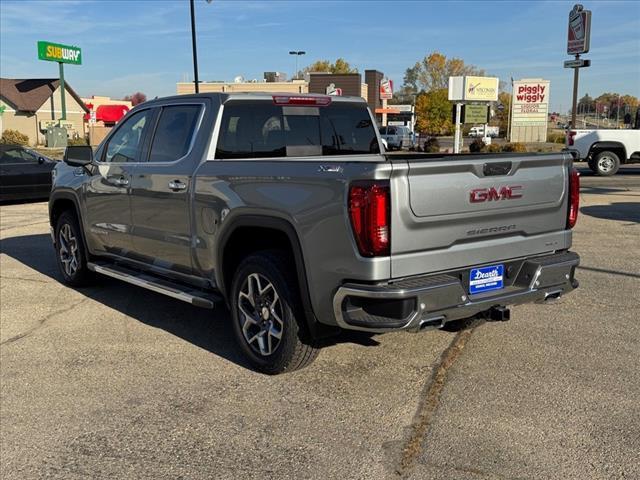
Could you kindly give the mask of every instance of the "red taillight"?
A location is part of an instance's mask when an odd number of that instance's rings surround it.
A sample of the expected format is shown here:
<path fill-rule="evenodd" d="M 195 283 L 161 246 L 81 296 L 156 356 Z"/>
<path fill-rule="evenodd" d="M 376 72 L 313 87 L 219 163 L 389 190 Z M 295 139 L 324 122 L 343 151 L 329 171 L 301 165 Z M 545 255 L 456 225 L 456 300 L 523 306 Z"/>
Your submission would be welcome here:
<path fill-rule="evenodd" d="M 567 145 L 569 146 L 573 146 L 574 144 L 574 138 L 576 134 L 576 131 L 568 131 L 567 134 Z"/>
<path fill-rule="evenodd" d="M 332 102 L 331 97 L 327 96 L 314 96 L 316 97 L 298 96 L 276 95 L 272 97 L 275 104 L 280 105 L 304 105 L 323 106 L 327 106 Z"/>
<path fill-rule="evenodd" d="M 570 229 L 574 227 L 577 221 L 579 209 L 579 192 L 580 188 L 579 173 L 577 169 L 571 167 L 569 178 L 569 202 L 567 218 L 567 229 Z"/>
<path fill-rule="evenodd" d="M 390 254 L 390 188 L 388 182 L 380 181 L 373 181 L 369 182 L 358 182 L 351 185 L 349 192 L 349 214 L 354 235 L 361 255 L 366 257 L 381 256 L 386 256 Z"/>

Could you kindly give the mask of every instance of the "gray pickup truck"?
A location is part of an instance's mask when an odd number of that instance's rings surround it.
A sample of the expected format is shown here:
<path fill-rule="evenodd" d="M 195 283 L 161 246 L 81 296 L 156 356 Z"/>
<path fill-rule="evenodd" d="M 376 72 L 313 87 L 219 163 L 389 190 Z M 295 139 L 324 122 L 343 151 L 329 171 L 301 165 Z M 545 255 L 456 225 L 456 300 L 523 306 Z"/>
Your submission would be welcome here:
<path fill-rule="evenodd" d="M 222 301 L 228 305 L 239 347 L 255 369 L 271 374 L 294 370 L 312 362 L 325 339 L 347 329 L 379 333 L 398 330 L 415 332 L 442 327 L 448 322 L 480 315 L 493 320 L 509 319 L 508 305 L 552 300 L 578 287 L 574 275 L 580 257 L 569 250 L 578 213 L 579 182 L 570 154 L 460 155 L 434 154 L 384 154 L 375 121 L 362 98 L 275 94 L 199 94 L 159 99 L 136 106 L 110 133 L 94 153 L 90 147 L 69 147 L 54 172 L 49 211 L 57 262 L 65 282 L 77 288 L 103 274 L 207 309 Z"/>

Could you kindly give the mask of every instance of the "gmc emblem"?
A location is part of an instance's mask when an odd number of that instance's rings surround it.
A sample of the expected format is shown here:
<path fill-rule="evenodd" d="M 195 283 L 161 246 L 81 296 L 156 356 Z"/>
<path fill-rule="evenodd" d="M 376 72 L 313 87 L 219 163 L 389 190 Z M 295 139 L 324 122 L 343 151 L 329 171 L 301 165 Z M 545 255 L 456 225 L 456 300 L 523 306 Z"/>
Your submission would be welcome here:
<path fill-rule="evenodd" d="M 494 187 L 486 188 L 478 188 L 470 191 L 470 203 L 477 203 L 489 201 L 508 200 L 522 198 L 522 186 L 518 185 L 512 186 L 504 186 L 499 188 L 499 190 Z"/>

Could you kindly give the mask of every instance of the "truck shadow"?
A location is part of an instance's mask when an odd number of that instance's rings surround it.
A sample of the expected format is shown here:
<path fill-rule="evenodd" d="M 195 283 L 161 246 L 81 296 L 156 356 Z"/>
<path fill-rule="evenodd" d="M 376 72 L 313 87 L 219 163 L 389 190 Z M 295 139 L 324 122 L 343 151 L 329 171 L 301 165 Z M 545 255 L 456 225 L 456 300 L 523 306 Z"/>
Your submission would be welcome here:
<path fill-rule="evenodd" d="M 252 368 L 239 353 L 232 329 L 231 314 L 224 304 L 220 303 L 212 310 L 204 309 L 104 276 L 99 276 L 96 285 L 75 289 L 79 293 L 105 306 L 151 327 L 159 328 L 192 344 L 248 369 Z M 27 267 L 47 276 L 62 284 L 62 280 L 56 264 L 50 236 L 46 233 L 5 238 L 0 241 L 0 254 L 5 254 L 21 263 Z M 321 341 L 321 347 L 342 343 L 353 343 L 365 346 L 376 346 L 380 344 L 369 334 L 357 332 L 345 332 L 339 336 Z"/>
<path fill-rule="evenodd" d="M 580 211 L 582 214 L 602 219 L 622 221 L 636 223 L 640 223 L 640 202 L 617 202 L 610 205 L 595 205 L 582 207 Z"/>

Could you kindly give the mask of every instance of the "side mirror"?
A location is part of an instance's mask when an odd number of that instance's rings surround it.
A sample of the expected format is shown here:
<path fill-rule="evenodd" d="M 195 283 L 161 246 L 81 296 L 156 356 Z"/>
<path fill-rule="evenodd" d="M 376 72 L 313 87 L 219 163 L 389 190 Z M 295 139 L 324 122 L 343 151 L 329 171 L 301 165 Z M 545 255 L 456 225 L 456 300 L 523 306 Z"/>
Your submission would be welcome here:
<path fill-rule="evenodd" d="M 44 165 L 45 161 L 44 157 L 38 157 L 38 164 L 42 165 L 43 163 Z"/>
<path fill-rule="evenodd" d="M 78 146 L 70 146 L 66 147 L 63 160 L 70 166 L 81 167 L 87 166 L 93 162 L 93 150 L 90 146 L 86 145 L 80 145 Z"/>

